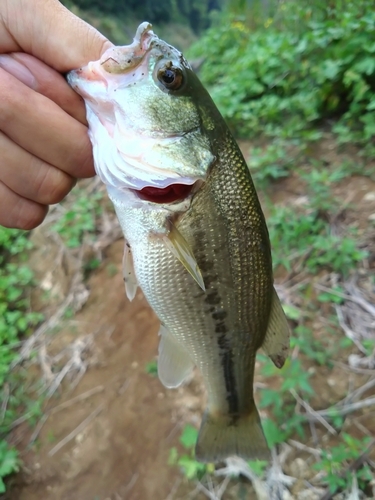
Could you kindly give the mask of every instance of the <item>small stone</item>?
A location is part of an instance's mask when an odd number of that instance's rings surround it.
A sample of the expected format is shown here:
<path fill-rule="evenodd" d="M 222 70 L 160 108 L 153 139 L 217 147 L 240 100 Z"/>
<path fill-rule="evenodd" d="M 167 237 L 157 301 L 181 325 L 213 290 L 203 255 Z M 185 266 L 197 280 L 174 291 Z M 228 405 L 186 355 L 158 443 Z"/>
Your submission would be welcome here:
<path fill-rule="evenodd" d="M 303 491 L 300 491 L 297 496 L 298 500 L 319 500 L 322 496 L 324 494 L 325 490 L 320 488 L 315 488 L 314 490 L 310 489 L 307 489 Z"/>
<path fill-rule="evenodd" d="M 368 201 L 375 201 L 375 190 L 374 192 L 370 192 L 366 194 L 363 198 L 363 200 Z"/>
<path fill-rule="evenodd" d="M 309 475 L 309 470 L 310 470 L 307 464 L 302 458 L 299 457 L 297 458 L 291 462 L 290 466 L 290 470 L 291 476 L 295 477 L 299 479 L 301 478 L 303 479 L 308 477 Z"/>
<path fill-rule="evenodd" d="M 292 495 L 289 491 L 290 490 L 284 489 L 282 495 L 282 500 L 293 500 L 293 496 Z"/>
<path fill-rule="evenodd" d="M 83 433 L 79 433 L 76 437 L 75 440 L 78 444 L 82 443 L 84 439 L 84 435 Z"/>

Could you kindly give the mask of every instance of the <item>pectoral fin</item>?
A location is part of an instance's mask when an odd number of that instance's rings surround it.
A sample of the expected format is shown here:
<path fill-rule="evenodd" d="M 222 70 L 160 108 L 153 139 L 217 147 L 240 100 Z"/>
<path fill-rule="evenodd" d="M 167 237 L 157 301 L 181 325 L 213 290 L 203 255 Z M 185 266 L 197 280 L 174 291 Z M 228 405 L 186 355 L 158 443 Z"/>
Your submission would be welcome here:
<path fill-rule="evenodd" d="M 170 230 L 168 235 L 164 236 L 163 240 L 169 249 L 182 264 L 185 268 L 195 280 L 201 288 L 205 291 L 205 287 L 202 275 L 198 265 L 191 249 L 185 239 L 175 226 L 170 222 Z"/>
<path fill-rule="evenodd" d="M 280 368 L 284 365 L 285 361 L 289 354 L 290 334 L 289 326 L 278 296 L 275 290 L 273 290 L 272 304 L 268 327 L 265 338 L 262 345 L 263 350 L 272 360 L 276 367 Z"/>
<path fill-rule="evenodd" d="M 168 388 L 175 388 L 181 385 L 191 373 L 194 367 L 194 365 L 185 349 L 180 345 L 166 329 L 165 327 L 161 326 L 160 331 L 161 338 L 159 346 L 158 369 L 158 376 L 163 385 Z"/>
<path fill-rule="evenodd" d="M 126 294 L 130 302 L 133 300 L 136 294 L 138 283 L 135 274 L 131 249 L 128 243 L 126 241 L 125 245 L 123 259 L 123 276 L 125 287 Z"/>

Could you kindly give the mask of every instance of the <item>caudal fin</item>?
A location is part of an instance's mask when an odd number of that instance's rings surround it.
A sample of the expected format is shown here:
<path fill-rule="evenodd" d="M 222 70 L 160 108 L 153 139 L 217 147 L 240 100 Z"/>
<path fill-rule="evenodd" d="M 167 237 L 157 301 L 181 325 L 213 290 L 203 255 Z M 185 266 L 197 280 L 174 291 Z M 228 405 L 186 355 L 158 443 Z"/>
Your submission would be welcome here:
<path fill-rule="evenodd" d="M 203 462 L 219 462 L 230 456 L 235 455 L 247 460 L 257 460 L 255 459 L 268 460 L 270 457 L 270 452 L 262 429 L 259 415 L 256 407 L 254 403 L 250 412 L 237 418 L 226 415 L 215 416 L 206 411 L 203 417 L 201 426 L 198 437 L 195 453 L 197 460 Z"/>

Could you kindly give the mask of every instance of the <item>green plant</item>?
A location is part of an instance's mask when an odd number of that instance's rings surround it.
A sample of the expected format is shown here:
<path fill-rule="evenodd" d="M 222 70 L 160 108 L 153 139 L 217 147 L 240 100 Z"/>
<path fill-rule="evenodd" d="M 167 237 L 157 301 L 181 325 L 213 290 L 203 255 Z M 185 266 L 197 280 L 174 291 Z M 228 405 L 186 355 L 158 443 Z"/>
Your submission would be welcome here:
<path fill-rule="evenodd" d="M 367 251 L 358 248 L 356 240 L 348 236 L 340 236 L 332 234 L 329 223 L 321 217 L 318 209 L 312 209 L 308 212 L 299 212 L 290 207 L 276 207 L 269 218 L 268 223 L 273 254 L 274 266 L 282 265 L 289 271 L 292 267 L 292 263 L 298 262 L 303 263 L 304 267 L 312 273 L 316 273 L 319 268 L 326 268 L 345 276 L 355 267 L 357 263 L 366 257 Z"/>
<path fill-rule="evenodd" d="M 18 230 L 12 230 L 0 227 L 0 388 L 4 385 L 10 365 L 17 355 L 15 349 L 21 337 L 31 332 L 33 327 L 43 319 L 43 315 L 30 310 L 28 291 L 34 283 L 34 277 L 31 269 L 22 263 L 25 251 L 31 249 L 31 244 L 27 237 L 25 232 Z"/>
<path fill-rule="evenodd" d="M 347 433 L 342 432 L 341 436 L 342 442 L 335 446 L 330 446 L 329 450 L 322 450 L 321 459 L 314 466 L 315 469 L 324 473 L 324 482 L 329 488 L 332 493 L 339 489 L 346 489 L 350 487 L 353 475 L 354 472 L 361 483 L 371 481 L 373 476 L 369 466 L 365 464 L 357 470 L 353 472 L 349 469 L 349 464 L 360 456 L 365 449 L 371 438 L 367 437 L 361 439 L 357 439 Z"/>
<path fill-rule="evenodd" d="M 157 376 L 158 370 L 157 362 L 158 361 L 154 360 L 148 363 L 147 363 L 145 368 L 146 372 L 147 373 L 152 376 Z"/>
<path fill-rule="evenodd" d="M 52 226 L 52 229 L 60 234 L 66 245 L 71 248 L 77 247 L 81 245 L 85 236 L 93 239 L 96 232 L 96 227 L 97 219 L 102 210 L 100 203 L 103 196 L 101 192 L 88 195 L 85 190 L 77 187 L 73 192 L 76 198 L 71 207 L 63 213 L 62 217 Z"/>
<path fill-rule="evenodd" d="M 175 447 L 170 450 L 170 455 L 168 461 L 169 465 L 178 465 L 182 470 L 185 476 L 189 479 L 200 479 L 206 474 L 214 471 L 214 464 L 206 464 L 199 462 L 195 459 L 194 450 L 198 435 L 197 429 L 187 423 L 184 428 L 179 440 L 186 452 L 181 455 Z"/>
<path fill-rule="evenodd" d="M 18 471 L 20 463 L 17 450 L 9 446 L 7 442 L 3 440 L 2 442 L 0 439 L 0 494 L 6 492 L 6 488 L 3 479 L 7 476 L 13 473 Z"/>
<path fill-rule="evenodd" d="M 38 323 L 43 319 L 43 315 L 32 311 L 30 307 L 29 293 L 34 283 L 34 276 L 32 271 L 24 262 L 26 258 L 26 252 L 33 248 L 26 232 L 17 230 L 0 227 L 0 399 L 2 406 L 0 425 L 0 492 L 5 492 L 5 486 L 2 478 L 18 470 L 18 455 L 16 450 L 8 446 L 5 438 L 10 429 L 12 423 L 19 417 L 21 408 L 25 408 L 30 417 L 35 414 L 37 402 L 30 401 L 24 394 L 23 378 L 11 372 L 10 367 L 17 357 L 17 348 L 22 338 L 30 334 Z"/>
<path fill-rule="evenodd" d="M 272 447 L 279 443 L 283 442 L 296 432 L 301 436 L 304 436 L 304 430 L 303 426 L 306 421 L 304 416 L 295 412 L 296 402 L 290 391 L 294 391 L 302 396 L 307 401 L 313 393 L 313 389 L 310 380 L 310 373 L 304 369 L 303 365 L 299 359 L 288 359 L 282 369 L 278 370 L 268 358 L 263 355 L 258 355 L 258 357 L 263 363 L 261 369 L 261 374 L 266 378 L 278 376 L 280 380 L 280 385 L 277 389 L 271 388 L 265 388 L 261 390 L 259 407 L 268 409 L 272 418 L 263 419 L 263 427 L 269 446 Z"/>
<path fill-rule="evenodd" d="M 294 334 L 291 340 L 291 347 L 298 347 L 302 353 L 303 353 L 311 360 L 316 361 L 320 365 L 331 366 L 332 351 L 325 345 L 320 341 L 314 338 L 312 329 L 305 325 L 306 324 L 301 323 L 295 328 L 293 332 Z"/>
<path fill-rule="evenodd" d="M 297 1 L 267 2 L 270 7 L 267 19 L 259 15 L 254 6 L 259 2 L 251 2 L 251 6 L 247 11 L 243 5 L 223 15 L 220 23 L 215 24 L 191 50 L 190 54 L 195 57 L 206 56 L 206 61 L 201 72 L 202 79 L 209 88 L 216 103 L 237 136 L 247 137 L 262 134 L 285 139 L 301 136 L 314 125 L 328 119 L 335 119 L 334 129 L 341 142 L 358 142 L 365 148 L 371 146 L 375 130 L 375 73 L 373 32 L 375 25 L 375 13 L 371 0 L 361 0 L 354 2 L 348 1 L 338 3 Z"/>
<path fill-rule="evenodd" d="M 294 165 L 295 158 L 302 148 L 301 144 L 297 143 L 292 144 L 291 142 L 276 138 L 273 142 L 263 147 L 252 147 L 249 152 L 249 157 L 248 164 L 253 177 L 257 185 L 264 186 L 267 182 L 288 176 L 290 172 L 290 168 Z"/>

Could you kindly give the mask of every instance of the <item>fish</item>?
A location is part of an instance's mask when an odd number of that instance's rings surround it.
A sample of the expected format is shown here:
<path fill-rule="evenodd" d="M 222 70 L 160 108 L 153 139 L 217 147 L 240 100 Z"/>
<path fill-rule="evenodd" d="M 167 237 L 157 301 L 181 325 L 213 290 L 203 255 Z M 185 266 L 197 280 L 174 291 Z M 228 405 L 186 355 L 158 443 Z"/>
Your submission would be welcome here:
<path fill-rule="evenodd" d="M 195 450 L 197 461 L 216 463 L 234 455 L 247 459 L 269 459 L 269 450 L 254 399 L 254 374 L 257 352 L 261 347 L 279 369 L 288 357 L 290 337 L 289 326 L 273 283 L 272 260 L 268 230 L 248 166 L 231 132 L 207 91 L 181 52 L 161 39 L 153 32 L 151 24 L 144 22 L 138 28 L 131 45 L 110 47 L 101 58 L 69 73 L 67 82 L 84 98 L 96 172 L 104 183 L 115 210 L 125 238 L 123 269 L 126 294 L 132 301 L 139 286 L 160 321 L 160 341 L 158 357 L 158 376 L 166 388 L 177 388 L 189 379 L 195 366 L 200 371 L 207 394 L 207 407 L 203 415 Z"/>

